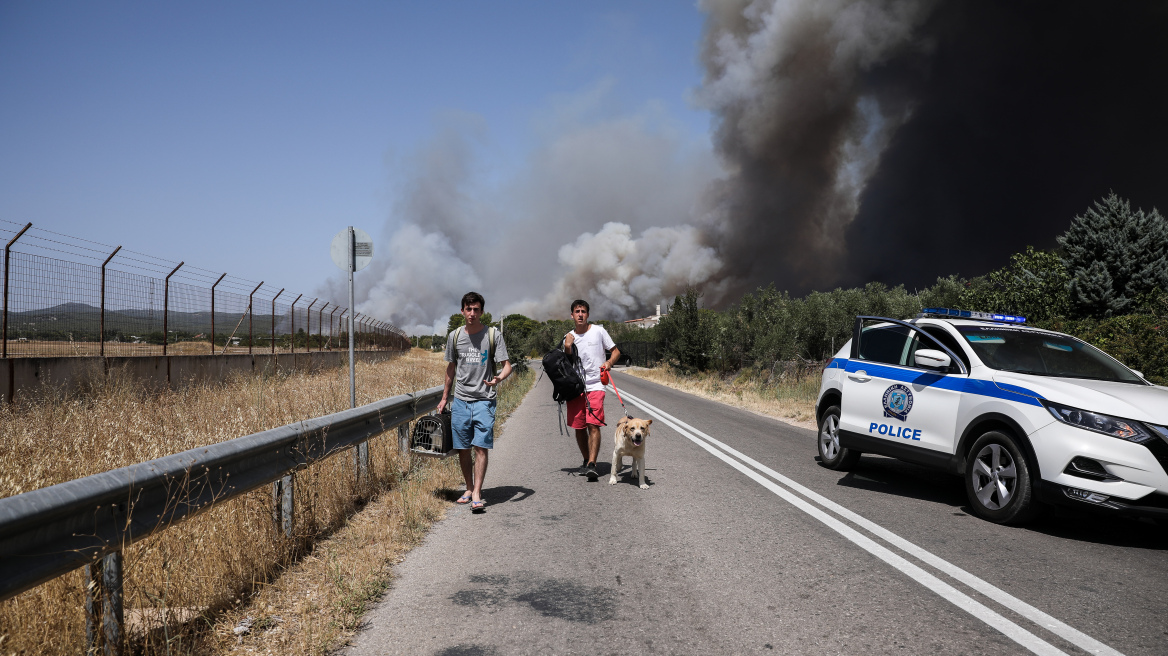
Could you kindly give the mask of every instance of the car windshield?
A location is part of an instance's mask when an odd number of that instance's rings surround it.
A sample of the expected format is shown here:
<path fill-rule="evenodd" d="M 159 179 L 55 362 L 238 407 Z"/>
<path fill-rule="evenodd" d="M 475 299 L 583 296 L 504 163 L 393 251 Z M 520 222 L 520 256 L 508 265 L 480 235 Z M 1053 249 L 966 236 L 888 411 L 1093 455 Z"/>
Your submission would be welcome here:
<path fill-rule="evenodd" d="M 1002 326 L 984 326 L 967 325 L 956 327 L 979 358 L 990 368 L 1018 373 L 1060 377 L 1093 379 L 1145 385 L 1139 377 L 1111 357 L 1093 346 L 1064 335 Z"/>

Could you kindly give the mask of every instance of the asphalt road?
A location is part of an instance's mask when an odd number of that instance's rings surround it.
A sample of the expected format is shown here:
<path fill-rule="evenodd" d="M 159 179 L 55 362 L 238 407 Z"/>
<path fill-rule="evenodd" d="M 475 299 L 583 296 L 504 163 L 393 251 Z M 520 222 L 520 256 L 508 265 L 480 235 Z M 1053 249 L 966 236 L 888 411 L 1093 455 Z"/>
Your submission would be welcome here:
<path fill-rule="evenodd" d="M 864 456 L 855 472 L 843 474 L 821 467 L 815 459 L 815 433 L 620 374 L 613 376 L 633 416 L 654 418 L 647 455 L 650 490 L 640 490 L 630 476 L 608 486 L 613 429 L 602 430 L 601 480 L 592 484 L 574 473 L 581 459 L 571 436 L 558 434 L 550 386 L 545 378 L 511 417 L 493 452 L 486 481 L 488 508 L 480 515 L 458 505 L 401 564 L 393 586 L 346 654 L 841 654 L 1168 654 L 1168 531 L 1141 522 L 1063 513 L 1050 515 L 1025 528 L 999 527 L 968 514 L 961 479 L 885 458 Z M 611 427 L 622 413 L 611 392 L 604 407 Z"/>

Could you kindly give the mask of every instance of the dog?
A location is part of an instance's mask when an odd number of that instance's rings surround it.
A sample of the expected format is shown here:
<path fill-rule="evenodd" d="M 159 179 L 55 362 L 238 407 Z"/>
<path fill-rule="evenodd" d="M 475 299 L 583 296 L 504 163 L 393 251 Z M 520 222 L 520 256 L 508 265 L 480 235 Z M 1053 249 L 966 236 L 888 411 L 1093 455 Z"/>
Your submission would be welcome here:
<path fill-rule="evenodd" d="M 628 455 L 632 457 L 632 471 L 638 474 L 639 488 L 646 491 L 649 487 L 645 479 L 645 458 L 646 442 L 650 431 L 651 419 L 646 420 L 631 418 L 626 416 L 618 422 L 614 438 L 615 445 L 609 482 L 610 486 L 617 483 L 617 473 L 623 464 L 623 456 Z"/>

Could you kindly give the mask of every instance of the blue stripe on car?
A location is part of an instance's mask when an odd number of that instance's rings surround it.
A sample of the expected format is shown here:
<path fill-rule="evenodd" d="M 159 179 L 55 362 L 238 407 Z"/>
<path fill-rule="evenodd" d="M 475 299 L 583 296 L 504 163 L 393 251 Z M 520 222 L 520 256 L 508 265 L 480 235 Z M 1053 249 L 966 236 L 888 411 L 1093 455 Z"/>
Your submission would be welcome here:
<path fill-rule="evenodd" d="M 872 376 L 894 381 L 949 390 L 1007 400 L 1030 405 L 1041 406 L 1038 400 L 1042 396 L 1033 391 L 1019 386 L 956 376 L 951 376 L 911 369 L 905 369 L 864 361 L 855 361 L 845 358 L 835 358 L 829 363 L 828 368 L 841 368 L 850 373 L 862 370 Z"/>

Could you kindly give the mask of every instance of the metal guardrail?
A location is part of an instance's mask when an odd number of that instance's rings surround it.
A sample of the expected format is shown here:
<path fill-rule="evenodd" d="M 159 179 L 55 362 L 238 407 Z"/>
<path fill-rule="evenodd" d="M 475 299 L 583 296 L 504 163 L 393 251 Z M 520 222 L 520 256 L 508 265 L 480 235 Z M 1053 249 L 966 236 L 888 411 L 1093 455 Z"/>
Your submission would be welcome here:
<path fill-rule="evenodd" d="M 291 532 L 291 473 L 405 423 L 436 408 L 443 387 L 437 386 L 417 393 L 401 395 L 356 408 L 312 419 L 13 496 L 0 500 L 0 601 L 13 596 L 63 574 L 120 551 L 127 546 L 181 520 L 272 482 L 277 499 L 274 519 Z"/>

